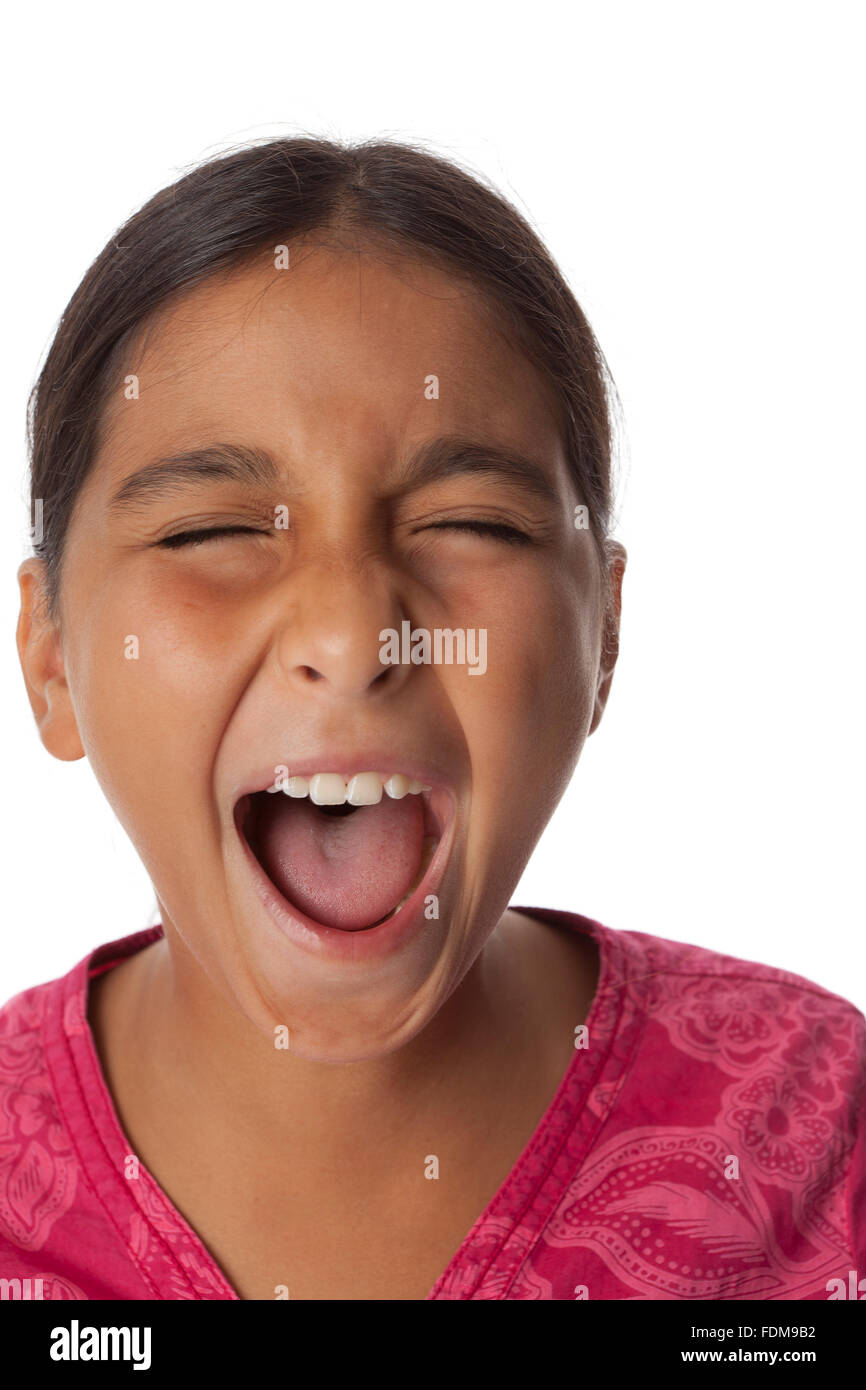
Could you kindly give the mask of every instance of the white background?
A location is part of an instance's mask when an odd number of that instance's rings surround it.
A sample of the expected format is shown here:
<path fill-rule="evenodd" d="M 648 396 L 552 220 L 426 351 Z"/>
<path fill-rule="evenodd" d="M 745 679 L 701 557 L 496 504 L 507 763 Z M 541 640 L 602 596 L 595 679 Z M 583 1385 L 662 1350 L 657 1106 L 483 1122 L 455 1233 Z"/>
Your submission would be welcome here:
<path fill-rule="evenodd" d="M 512 901 L 578 910 L 618 928 L 655 933 L 791 969 L 866 1007 L 866 949 L 862 903 L 864 738 L 862 523 L 864 514 L 863 49 L 859 6 L 837 3 L 545 3 L 509 8 L 501 4 L 271 6 L 44 4 L 14 18 L 2 95 L 6 186 L 2 423 L 2 675 L 6 818 L 0 998 L 66 970 L 92 947 L 155 921 L 153 890 L 85 762 L 59 763 L 40 747 L 14 652 L 18 562 L 27 551 L 25 401 L 62 310 L 90 262 L 129 214 L 193 163 L 250 137 L 305 133 L 347 140 L 376 136 L 417 141 L 487 176 L 528 215 L 566 275 L 597 333 L 621 392 L 627 433 L 617 532 L 628 548 L 621 657 L 608 710 Z"/>

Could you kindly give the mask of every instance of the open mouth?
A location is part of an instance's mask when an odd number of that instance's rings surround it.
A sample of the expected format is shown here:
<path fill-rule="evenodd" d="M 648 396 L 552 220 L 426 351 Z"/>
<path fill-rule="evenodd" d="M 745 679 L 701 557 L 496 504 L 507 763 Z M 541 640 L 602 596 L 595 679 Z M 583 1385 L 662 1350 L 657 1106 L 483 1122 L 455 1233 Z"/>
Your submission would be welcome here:
<path fill-rule="evenodd" d="M 255 859 L 286 904 L 321 926 L 352 932 L 371 930 L 396 916 L 420 886 L 438 846 L 445 826 L 442 790 L 424 787 L 406 777 L 364 773 L 348 779 L 327 772 L 307 778 L 292 778 L 285 789 L 266 788 L 244 794 L 234 806 L 235 825 Z"/>

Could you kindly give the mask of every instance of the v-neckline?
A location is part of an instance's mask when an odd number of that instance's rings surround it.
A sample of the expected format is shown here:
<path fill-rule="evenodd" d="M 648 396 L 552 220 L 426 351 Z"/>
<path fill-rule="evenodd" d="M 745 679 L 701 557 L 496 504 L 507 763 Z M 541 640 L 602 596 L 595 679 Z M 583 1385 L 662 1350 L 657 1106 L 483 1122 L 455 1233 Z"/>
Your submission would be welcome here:
<path fill-rule="evenodd" d="M 90 981 L 159 939 L 165 933 L 160 924 L 96 948 L 65 978 L 66 989 L 51 1052 L 58 1075 L 57 1095 L 69 1132 L 80 1137 L 79 1156 L 87 1180 L 98 1194 L 119 1233 L 130 1248 L 134 1231 L 155 1232 L 172 1269 L 172 1293 L 156 1285 L 153 1297 L 242 1300 L 203 1241 L 141 1161 L 138 1181 L 132 1183 L 123 1175 L 134 1149 L 123 1129 L 105 1077 L 88 1016 Z M 621 954 L 615 933 L 595 920 L 561 910 L 513 906 L 511 910 L 594 938 L 600 958 L 596 988 L 584 1022 L 593 1045 L 591 1052 L 575 1048 L 552 1099 L 502 1184 L 471 1226 L 423 1301 L 472 1297 L 494 1260 L 503 1261 L 503 1298 L 554 1209 L 560 1188 L 556 1162 L 567 1140 L 574 1153 L 574 1128 L 584 1124 L 587 1148 L 600 1121 L 597 1107 L 588 1114 L 585 1100 L 595 1092 L 606 1106 L 614 1088 L 600 1085 L 619 1023 L 620 1008 L 611 1009 L 611 991 L 618 1000 L 616 985 L 622 979 Z"/>

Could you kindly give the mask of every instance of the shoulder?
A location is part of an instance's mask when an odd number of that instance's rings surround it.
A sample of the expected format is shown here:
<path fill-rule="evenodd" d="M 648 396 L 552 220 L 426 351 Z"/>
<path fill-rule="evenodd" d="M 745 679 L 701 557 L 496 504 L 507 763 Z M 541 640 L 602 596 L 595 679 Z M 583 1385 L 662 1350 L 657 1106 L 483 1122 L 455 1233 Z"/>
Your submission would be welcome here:
<path fill-rule="evenodd" d="M 61 1108 L 49 1058 L 51 1021 L 60 1015 L 65 977 L 30 987 L 13 996 L 0 1009 L 0 1202 L 0 1262 L 10 1273 L 41 1274 L 42 1270 L 30 1268 L 26 1253 L 41 1250 L 54 1224 L 70 1207 L 76 1187 L 77 1165 L 61 1116 Z"/>
<path fill-rule="evenodd" d="M 654 1077 L 664 1077 L 664 1120 L 684 1104 L 679 1120 L 687 1123 L 700 1113 L 751 1169 L 754 1179 L 790 1192 L 799 1215 L 834 1233 L 860 1256 L 866 1254 L 866 1018 L 854 1003 L 807 978 L 783 969 L 689 944 L 635 932 L 615 932 L 622 949 L 620 984 L 644 1025 L 631 1080 L 645 1094 Z"/>
<path fill-rule="evenodd" d="M 615 929 L 592 922 L 605 935 L 623 943 L 627 960 L 642 967 L 648 966 L 659 972 L 683 975 L 759 980 L 763 983 L 791 987 L 847 1002 L 812 980 L 781 967 L 730 954 L 711 948 L 634 930 Z"/>
<path fill-rule="evenodd" d="M 634 1004 L 654 1015 L 698 1013 L 708 1021 L 715 1017 L 714 1010 L 724 1010 L 725 1025 L 720 1012 L 714 1023 L 746 1041 L 749 1026 L 744 1019 L 749 1016 L 758 1035 L 768 1036 L 770 1018 L 786 1017 L 785 1036 L 797 1022 L 842 1024 L 848 1033 L 866 1047 L 866 1017 L 854 1003 L 807 978 L 783 968 L 725 953 L 714 949 L 634 930 L 610 927 L 597 920 L 569 911 L 531 908 L 519 910 L 571 933 L 592 937 L 599 949 L 602 966 L 595 1011 L 604 1013 L 612 1001 L 603 997 L 625 992 Z"/>
<path fill-rule="evenodd" d="M 29 1033 L 39 1033 L 58 981 L 53 980 L 32 986 L 9 998 L 4 1004 L 0 1005 L 0 1041 Z"/>
<path fill-rule="evenodd" d="M 107 1207 L 113 1175 L 90 1110 L 99 1089 L 91 1071 L 80 1069 L 91 1050 L 87 1017 L 87 987 L 91 972 L 147 942 L 148 934 L 139 933 L 94 949 L 63 975 L 12 995 L 0 1008 L 0 1270 L 10 1287 L 9 1298 L 70 1299 L 106 1296 L 109 1287 L 139 1290 L 122 1296 L 142 1296 L 115 1219 Z M 111 1286 L 106 1270 L 115 1274 L 120 1260 L 121 1276 Z"/>
<path fill-rule="evenodd" d="M 858 1054 L 862 1064 L 866 1058 L 866 1016 L 853 1002 L 810 979 L 783 968 L 694 945 L 634 931 L 617 931 L 619 977 L 624 984 L 654 1017 L 679 1020 L 694 1039 L 700 1034 L 709 1046 L 721 1045 L 724 1056 L 730 1052 L 745 1059 L 744 1049 L 774 1044 L 786 1057 L 793 1058 L 807 1035 L 824 1049 L 824 1063 L 831 1072 Z"/>
<path fill-rule="evenodd" d="M 65 973 L 27 988 L 12 996 L 0 1006 L 0 1042 L 30 1035 L 34 1037 L 44 1032 L 46 1021 L 58 1019 L 64 1033 L 79 1032 L 86 1028 L 87 988 L 90 980 L 142 951 L 146 947 L 163 936 L 163 928 L 159 925 L 137 931 L 129 935 L 97 946 Z"/>
<path fill-rule="evenodd" d="M 606 1297 L 651 1296 L 662 1285 L 672 1297 L 827 1298 L 828 1279 L 844 1276 L 866 1258 L 866 1021 L 853 1002 L 790 970 L 643 932 L 612 928 L 585 918 L 573 924 L 598 940 L 602 959 L 601 979 L 588 1023 L 588 1061 L 599 1055 L 573 1148 L 575 1169 L 546 1239 L 553 1247 L 578 1245 L 583 1257 L 590 1246 L 618 1280 Z M 648 1236 L 645 1252 L 623 1236 L 630 1224 Z M 668 1273 L 659 1270 L 653 1248 L 664 1246 Z"/>
<path fill-rule="evenodd" d="M 645 933 L 600 927 L 611 966 L 601 984 L 614 994 L 625 992 L 634 1007 L 667 1033 L 671 1045 L 695 1058 L 716 1063 L 723 1071 L 739 1076 L 785 1072 L 798 1091 L 825 1106 L 832 1101 L 854 1112 L 863 1103 L 866 1084 L 866 1017 L 852 1002 L 809 979 L 785 969 L 710 949 Z"/>
<path fill-rule="evenodd" d="M 8 1097 L 10 1092 L 21 1092 L 33 1097 L 49 1088 L 48 1059 L 56 1033 L 75 1031 L 76 1023 L 83 1024 L 84 986 L 87 959 L 77 963 L 68 973 L 27 988 L 9 998 L 0 1008 L 0 1091 Z M 7 1130 L 11 1122 L 12 1112 L 7 1104 L 5 1108 Z"/>

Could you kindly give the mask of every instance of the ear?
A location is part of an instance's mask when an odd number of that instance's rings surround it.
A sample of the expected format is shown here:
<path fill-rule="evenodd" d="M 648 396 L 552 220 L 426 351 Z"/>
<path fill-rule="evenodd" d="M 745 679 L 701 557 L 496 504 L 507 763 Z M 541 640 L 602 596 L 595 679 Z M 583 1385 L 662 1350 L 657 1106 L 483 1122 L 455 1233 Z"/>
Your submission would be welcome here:
<path fill-rule="evenodd" d="M 80 759 L 85 753 L 80 737 L 67 681 L 59 625 L 48 614 L 48 596 L 44 561 L 31 557 L 22 563 L 18 571 L 21 604 L 16 635 L 19 658 L 30 703 L 43 745 L 58 759 L 68 761 Z"/>
<path fill-rule="evenodd" d="M 599 725 L 607 702 L 614 671 L 619 652 L 619 637 L 621 610 L 622 582 L 627 560 L 627 552 L 619 542 L 608 540 L 606 544 L 606 561 L 609 580 L 609 596 L 603 619 L 602 642 L 595 704 L 591 724 L 587 736 L 591 735 Z"/>

